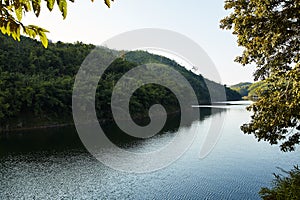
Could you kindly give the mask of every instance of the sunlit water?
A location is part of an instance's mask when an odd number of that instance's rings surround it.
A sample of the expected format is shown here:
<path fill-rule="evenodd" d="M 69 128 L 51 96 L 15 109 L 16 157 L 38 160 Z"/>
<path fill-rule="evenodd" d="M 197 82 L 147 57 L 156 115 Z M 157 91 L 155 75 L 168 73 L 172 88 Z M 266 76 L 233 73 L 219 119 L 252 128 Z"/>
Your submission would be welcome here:
<path fill-rule="evenodd" d="M 166 168 L 151 173 L 141 174 L 130 174 L 113 170 L 103 165 L 90 155 L 82 146 L 73 127 L 17 133 L 12 135 L 4 136 L 0 139 L 0 199 L 259 199 L 258 190 L 264 186 L 269 186 L 273 178 L 272 172 L 280 173 L 279 167 L 287 170 L 300 163 L 299 150 L 291 153 L 280 153 L 278 146 L 271 146 L 263 141 L 259 143 L 250 135 L 243 135 L 239 129 L 240 125 L 248 121 L 250 115 L 245 109 L 245 105 L 233 105 L 231 106 L 218 106 L 218 108 L 209 108 L 210 112 L 202 117 L 200 121 L 194 122 L 189 126 L 178 130 L 188 132 L 197 131 L 197 137 L 189 150 L 178 160 Z M 217 144 L 210 154 L 203 159 L 199 159 L 199 152 L 208 129 L 211 125 L 216 126 L 214 119 L 221 116 L 225 118 L 222 128 L 222 134 Z M 151 150 L 161 147 L 174 136 L 170 131 L 147 140 L 139 141 L 126 141 L 121 144 L 131 151 L 144 151 Z M 214 109 L 218 110 L 216 114 L 209 114 Z M 114 127 L 108 130 L 114 131 Z"/>

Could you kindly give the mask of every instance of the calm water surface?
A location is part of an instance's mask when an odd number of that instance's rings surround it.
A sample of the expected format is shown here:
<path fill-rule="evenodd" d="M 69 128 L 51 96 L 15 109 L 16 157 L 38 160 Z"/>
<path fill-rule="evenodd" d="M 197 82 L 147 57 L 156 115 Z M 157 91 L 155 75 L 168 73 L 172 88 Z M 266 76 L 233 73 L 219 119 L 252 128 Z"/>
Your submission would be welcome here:
<path fill-rule="evenodd" d="M 290 169 L 296 164 L 300 164 L 299 150 L 291 153 L 282 153 L 277 146 L 271 146 L 263 141 L 259 143 L 251 136 L 242 134 L 239 128 L 241 124 L 249 120 L 250 115 L 245 109 L 245 105 L 233 105 L 229 106 L 220 106 L 216 108 L 200 108 L 201 121 L 194 121 L 191 125 L 178 129 L 186 132 L 197 131 L 197 137 L 191 147 L 181 158 L 171 165 L 161 170 L 145 174 L 130 174 L 117 171 L 105 166 L 89 155 L 82 145 L 73 127 L 45 130 L 38 130 L 1 136 L 0 143 L 0 199 L 260 199 L 257 193 L 262 186 L 269 186 L 273 178 L 272 172 L 280 173 L 279 167 L 285 169 Z M 176 127 L 171 121 L 163 132 L 148 140 L 134 140 L 128 139 L 117 142 L 119 146 L 135 151 L 148 151 L 161 147 L 172 138 Z M 199 152 L 208 129 L 211 125 L 215 125 L 214 120 L 221 116 L 226 118 L 222 128 L 222 134 L 217 144 L 211 153 L 204 159 L 199 159 Z M 117 127 L 107 127 L 110 132 L 118 132 Z"/>

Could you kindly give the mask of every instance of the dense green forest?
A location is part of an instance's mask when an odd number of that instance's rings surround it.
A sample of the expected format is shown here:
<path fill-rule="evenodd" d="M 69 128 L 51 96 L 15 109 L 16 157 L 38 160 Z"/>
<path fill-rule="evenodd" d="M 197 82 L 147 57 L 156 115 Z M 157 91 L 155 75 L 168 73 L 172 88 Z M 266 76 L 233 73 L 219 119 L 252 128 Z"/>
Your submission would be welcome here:
<path fill-rule="evenodd" d="M 71 107 L 72 103 L 72 89 L 76 74 L 82 62 L 95 46 L 90 44 L 85 44 L 78 42 L 72 44 L 60 42 L 54 43 L 50 43 L 47 49 L 43 48 L 41 44 L 37 41 L 24 37 L 21 42 L 17 42 L 10 38 L 0 34 L 0 124 L 1 130 L 6 130 L 23 127 L 28 127 L 53 124 L 72 123 Z M 196 93 L 198 100 L 201 104 L 206 104 L 210 103 L 210 98 L 208 90 L 204 81 L 205 80 L 216 88 L 224 86 L 205 79 L 200 75 L 195 74 L 181 66 L 174 61 L 167 58 L 142 51 L 134 51 L 126 54 L 124 58 L 116 59 L 109 67 L 99 82 L 96 97 L 96 107 L 99 120 L 111 120 L 110 100 L 113 87 L 116 82 L 121 78 L 124 73 L 141 64 L 152 62 L 162 63 L 174 68 L 178 71 L 190 82 Z M 177 100 L 171 91 L 161 86 L 152 84 L 143 86 L 136 91 L 130 101 L 130 110 L 133 116 L 137 118 L 145 116 L 149 107 L 156 103 L 160 103 L 164 105 L 169 113 L 179 109 Z M 228 100 L 238 100 L 242 97 L 236 92 L 226 87 L 226 93 Z"/>
<path fill-rule="evenodd" d="M 253 84 L 249 82 L 243 82 L 230 86 L 231 89 L 236 91 L 243 97 L 247 97 L 249 93 L 249 87 Z"/>
<path fill-rule="evenodd" d="M 231 89 L 238 92 L 243 98 L 243 99 L 247 99 L 252 100 L 256 98 L 257 98 L 257 90 L 263 90 L 265 86 L 266 88 L 266 83 L 264 81 L 260 81 L 253 83 L 245 82 L 239 83 L 235 85 L 230 86 L 230 90 Z"/>

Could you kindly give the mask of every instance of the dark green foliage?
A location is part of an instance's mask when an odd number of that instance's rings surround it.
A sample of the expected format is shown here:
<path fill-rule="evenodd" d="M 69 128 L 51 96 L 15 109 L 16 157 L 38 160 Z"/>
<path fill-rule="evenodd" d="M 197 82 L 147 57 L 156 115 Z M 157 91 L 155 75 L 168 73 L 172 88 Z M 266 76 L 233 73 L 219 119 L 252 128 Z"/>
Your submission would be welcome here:
<path fill-rule="evenodd" d="M 235 85 L 230 86 L 231 89 L 236 91 L 243 97 L 247 97 L 249 92 L 249 87 L 253 84 L 248 82 L 247 82 L 243 82 Z"/>
<path fill-rule="evenodd" d="M 147 52 L 143 51 L 137 51 L 133 52 L 128 52 L 125 57 L 128 60 L 134 62 L 138 64 L 153 63 L 161 63 L 170 66 L 182 74 L 189 82 L 193 88 L 200 104 L 206 104 L 211 103 L 210 100 L 210 92 L 217 92 L 221 90 L 219 89 L 224 87 L 224 86 L 209 80 L 205 78 L 200 74 L 198 75 L 187 69 L 183 67 L 173 60 L 170 59 L 159 55 L 151 54 Z M 225 86 L 225 89 L 227 100 L 241 100 L 241 95 L 238 93 Z M 207 84 L 212 88 L 211 91 L 208 91 Z"/>
<path fill-rule="evenodd" d="M 28 38 L 22 38 L 22 42 L 17 42 L 6 36 L 0 34 L 0 123 L 0 127 L 4 127 L 12 121 L 19 118 L 24 115 L 33 116 L 44 116 L 48 119 L 51 116 L 62 117 L 67 115 L 71 119 L 72 90 L 75 76 L 82 62 L 95 46 L 81 43 L 69 44 L 60 42 L 54 43 L 50 43 L 47 49 L 43 48 L 38 42 Z M 141 51 L 130 52 L 123 58 L 116 59 L 107 69 L 99 82 L 96 94 L 96 107 L 98 118 L 104 121 L 112 119 L 110 105 L 113 88 L 118 81 L 126 72 L 142 63 L 156 62 L 160 62 L 169 66 L 182 73 L 191 84 L 195 91 L 200 103 L 210 103 L 210 97 L 202 75 L 197 75 L 187 70 L 175 62 L 167 58 Z M 149 107 L 154 104 L 162 104 L 168 112 L 179 111 L 179 106 L 177 100 L 172 92 L 166 88 L 158 85 L 146 85 L 136 90 L 131 99 L 130 110 L 133 118 L 139 118 L 147 116 Z M 232 100 L 240 99 L 240 95 L 233 91 L 227 88 L 228 97 Z M 210 81 L 210 82 L 215 88 L 224 86 Z M 163 75 L 168 77 L 168 73 Z"/>
<path fill-rule="evenodd" d="M 287 200 L 285 199 L 292 200 L 299 200 L 300 198 L 300 171 L 298 166 L 295 166 L 293 170 L 289 171 L 282 170 L 287 176 L 278 175 L 274 174 L 275 178 L 273 182 L 273 186 L 271 189 L 267 188 L 262 188 L 259 193 L 262 199 L 267 200 L 276 200 L 274 199 L 283 200 Z"/>
<path fill-rule="evenodd" d="M 162 104 L 166 108 L 167 112 L 174 112 L 180 110 L 179 105 L 176 98 L 170 90 L 158 85 L 153 84 L 149 84 L 139 88 L 139 89 L 134 92 L 131 98 L 130 102 L 130 106 L 131 116 L 134 118 L 141 118 L 147 116 L 148 111 L 150 107 L 154 104 Z M 96 108 L 99 112 L 97 113 L 99 120 L 104 119 L 108 120 L 112 120 L 112 115 L 110 106 L 111 102 L 111 97 L 113 90 L 113 88 L 120 78 L 128 71 L 133 68 L 137 66 L 137 64 L 132 62 L 124 61 L 122 58 L 117 59 L 111 64 L 102 77 L 97 89 L 96 95 Z"/>
<path fill-rule="evenodd" d="M 257 102 L 249 107 L 248 110 L 252 110 L 254 114 L 251 122 L 242 126 L 242 130 L 246 133 L 255 135 L 258 139 L 267 141 L 271 144 L 277 144 L 280 142 L 280 147 L 282 151 L 291 151 L 295 150 L 296 144 L 300 144 L 300 125 L 299 121 L 300 117 L 300 78 L 300 74 L 299 65 L 292 70 L 291 69 L 288 73 L 276 74 L 263 81 L 263 83 L 255 89 L 259 97 Z"/>
<path fill-rule="evenodd" d="M 0 123 L 0 127 L 3 126 L 13 119 L 25 114 L 39 116 L 52 114 L 58 117 L 62 115 L 66 115 L 71 112 L 71 103 L 72 91 L 74 80 L 74 76 L 77 72 L 83 60 L 95 46 L 80 43 L 68 44 L 60 42 L 56 43 L 50 43 L 47 50 L 38 42 L 28 38 L 22 38 L 22 42 L 17 42 L 6 36 L 0 35 Z"/>
<path fill-rule="evenodd" d="M 241 100 L 241 96 L 243 95 L 241 95 L 237 92 L 231 89 L 232 88 L 225 87 L 226 96 L 227 100 L 238 101 L 236 100 Z"/>
<path fill-rule="evenodd" d="M 268 90 L 267 85 L 265 81 L 257 81 L 259 82 L 249 83 L 241 83 L 234 85 L 230 87 L 232 90 L 236 91 L 245 99 L 247 99 L 257 101 L 258 99 L 259 91 L 262 90 Z"/>

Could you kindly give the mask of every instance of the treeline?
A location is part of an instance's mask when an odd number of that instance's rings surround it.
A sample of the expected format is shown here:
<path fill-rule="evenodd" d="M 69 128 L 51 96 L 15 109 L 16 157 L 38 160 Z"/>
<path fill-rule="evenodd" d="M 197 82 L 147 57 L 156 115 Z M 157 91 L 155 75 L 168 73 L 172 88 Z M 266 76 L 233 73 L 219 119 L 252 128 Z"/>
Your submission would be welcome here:
<path fill-rule="evenodd" d="M 169 66 L 173 68 L 177 71 L 181 73 L 189 82 L 193 88 L 197 96 L 199 104 L 207 104 L 211 103 L 210 100 L 210 92 L 215 98 L 221 95 L 217 93 L 225 89 L 226 95 L 227 100 L 241 100 L 241 95 L 237 92 L 231 89 L 230 88 L 207 79 L 200 74 L 198 75 L 180 65 L 175 61 L 163 56 L 153 54 L 143 51 L 135 51 L 133 52 L 128 52 L 126 55 L 126 59 L 130 61 L 138 64 L 153 63 L 161 63 Z M 211 88 L 209 92 L 207 85 Z M 218 99 L 223 100 L 222 96 Z"/>
<path fill-rule="evenodd" d="M 17 42 L 8 37 L 0 34 L 0 125 L 1 129 L 11 129 L 17 127 L 24 127 L 47 124 L 72 122 L 71 108 L 72 102 L 72 91 L 76 73 L 83 61 L 95 46 L 79 42 L 72 44 L 60 42 L 54 43 L 50 43 L 47 49 L 43 48 L 39 42 L 28 38 L 22 38 L 21 42 Z M 128 52 L 125 57 L 117 59 L 110 65 L 99 83 L 96 95 L 96 106 L 98 118 L 101 120 L 111 119 L 110 102 L 112 90 L 115 83 L 128 71 L 136 66 L 150 62 L 159 62 L 174 68 L 185 76 L 194 89 L 200 103 L 210 103 L 210 98 L 209 93 L 202 76 L 194 74 L 178 64 L 174 61 L 164 57 L 147 53 L 142 51 Z M 133 117 L 141 117 L 147 114 L 149 107 L 154 104 L 159 103 L 163 104 L 169 113 L 179 109 L 177 100 L 171 91 L 159 85 L 147 85 L 138 89 L 134 94 L 130 102 L 130 107 Z M 236 92 L 226 87 L 226 93 L 229 100 L 238 100 L 242 97 Z M 213 83 L 217 87 L 223 87 L 221 84 Z"/>
<path fill-rule="evenodd" d="M 264 90 L 265 86 L 266 88 L 267 86 L 265 82 L 266 81 L 260 81 L 253 83 L 245 82 L 239 83 L 230 87 L 233 90 L 237 92 L 241 95 L 243 99 L 256 100 L 257 100 L 258 96 L 258 90 Z"/>

